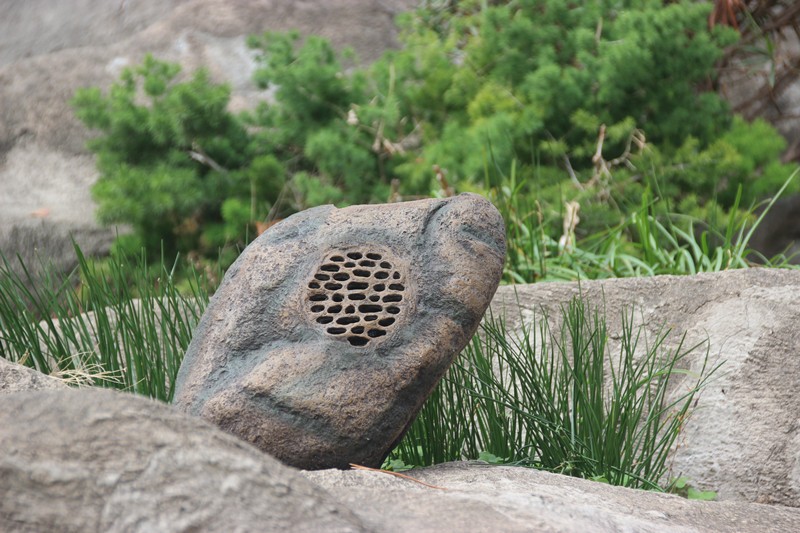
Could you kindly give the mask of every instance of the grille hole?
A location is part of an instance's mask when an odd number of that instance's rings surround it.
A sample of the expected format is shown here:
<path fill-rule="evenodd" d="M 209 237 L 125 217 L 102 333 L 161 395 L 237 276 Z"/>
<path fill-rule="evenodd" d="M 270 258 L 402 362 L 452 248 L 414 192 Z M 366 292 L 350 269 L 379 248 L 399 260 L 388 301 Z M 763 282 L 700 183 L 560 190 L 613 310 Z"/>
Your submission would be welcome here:
<path fill-rule="evenodd" d="M 349 342 L 354 347 L 366 346 L 373 339 L 386 337 L 396 325 L 404 308 L 402 303 L 406 300 L 404 274 L 390 254 L 388 258 L 374 250 L 349 250 L 334 252 L 320 262 L 317 270 L 308 281 L 307 295 L 309 318 L 319 324 L 323 324 L 322 332 Z"/>

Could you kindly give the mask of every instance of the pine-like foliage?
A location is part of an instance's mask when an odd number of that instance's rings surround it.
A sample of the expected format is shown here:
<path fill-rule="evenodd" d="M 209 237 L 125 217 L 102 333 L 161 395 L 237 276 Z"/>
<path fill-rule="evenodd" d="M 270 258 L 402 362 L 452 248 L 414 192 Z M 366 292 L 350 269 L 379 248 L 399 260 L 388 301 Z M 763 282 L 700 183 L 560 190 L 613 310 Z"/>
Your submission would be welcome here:
<path fill-rule="evenodd" d="M 127 70 L 106 96 L 97 89 L 80 90 L 73 102 L 81 120 L 101 133 L 90 145 L 97 155 L 102 177 L 94 189 L 102 221 L 131 223 L 142 242 L 153 249 L 162 238 L 171 250 L 197 250 L 210 255 L 226 243 L 245 244 L 256 222 L 322 203 L 350 204 L 470 190 L 488 193 L 507 186 L 513 168 L 514 194 L 536 197 L 545 228 L 559 238 L 565 201 L 579 201 L 582 223 L 575 229 L 578 237 L 611 227 L 640 206 L 649 189 L 670 208 L 701 216 L 726 215 L 742 189 L 740 204 L 746 207 L 778 189 L 792 170 L 778 162 L 785 143 L 769 124 L 737 119 L 714 90 L 716 64 L 739 34 L 719 25 L 709 30 L 710 3 L 693 1 L 629 0 L 604 1 L 520 0 L 486 2 L 425 1 L 421 9 L 402 18 L 402 48 L 389 52 L 369 68 L 355 67 L 349 57 L 339 58 L 326 40 L 311 36 L 301 43 L 297 34 L 265 34 L 248 40 L 260 59 L 254 82 L 273 89 L 273 99 L 238 117 L 227 111 L 229 88 L 212 83 L 202 70 L 179 82 L 178 67 L 147 58 L 142 66 Z"/>

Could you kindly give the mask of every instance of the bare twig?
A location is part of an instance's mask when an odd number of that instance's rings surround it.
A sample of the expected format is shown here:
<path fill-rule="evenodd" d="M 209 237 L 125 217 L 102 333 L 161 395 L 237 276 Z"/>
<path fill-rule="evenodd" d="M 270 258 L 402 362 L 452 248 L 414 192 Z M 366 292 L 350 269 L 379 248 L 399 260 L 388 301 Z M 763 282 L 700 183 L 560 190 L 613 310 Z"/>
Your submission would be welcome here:
<path fill-rule="evenodd" d="M 427 483 L 407 475 L 382 469 L 371 468 L 351 463 L 349 466 L 354 469 L 361 470 L 383 473 L 418 483 L 427 487 L 440 490 L 450 490 L 446 488 L 434 485 Z"/>
<path fill-rule="evenodd" d="M 188 153 L 192 159 L 217 171 L 226 174 L 229 171 L 220 165 L 204 152 L 200 146 L 196 143 L 192 143 L 192 149 Z"/>
<path fill-rule="evenodd" d="M 433 164 L 433 170 L 436 175 L 436 179 L 439 184 L 444 196 L 447 197 L 451 197 L 455 195 L 455 191 L 449 184 L 445 175 L 445 171 L 437 164 Z"/>
<path fill-rule="evenodd" d="M 635 170 L 635 168 L 630 160 L 631 152 L 631 145 L 635 142 L 637 147 L 640 152 L 646 147 L 646 139 L 643 131 L 639 129 L 635 129 L 629 137 L 623 154 L 616 158 L 608 162 L 608 167 L 611 168 L 624 164 L 630 169 Z"/>
<path fill-rule="evenodd" d="M 572 182 L 578 189 L 583 190 L 583 186 L 578 179 L 576 174 L 572 166 L 569 158 L 567 154 L 563 155 L 564 164 Z"/>
<path fill-rule="evenodd" d="M 400 182 L 398 178 L 391 179 L 390 187 L 391 187 L 390 191 L 390 195 L 388 199 L 388 203 L 394 203 L 403 201 L 403 198 L 399 191 Z"/>
<path fill-rule="evenodd" d="M 601 177 L 611 178 L 611 174 L 606 161 L 603 159 L 602 151 L 606 133 L 606 124 L 601 124 L 598 135 L 597 146 L 596 151 L 592 158 L 592 162 L 594 166 L 594 172 L 590 183 L 597 183 Z"/>
<path fill-rule="evenodd" d="M 559 248 L 561 252 L 573 250 L 575 242 L 575 229 L 580 220 L 579 216 L 580 204 L 575 201 L 570 201 L 565 203 L 565 207 L 566 209 L 562 225 L 563 233 L 559 241 Z"/>

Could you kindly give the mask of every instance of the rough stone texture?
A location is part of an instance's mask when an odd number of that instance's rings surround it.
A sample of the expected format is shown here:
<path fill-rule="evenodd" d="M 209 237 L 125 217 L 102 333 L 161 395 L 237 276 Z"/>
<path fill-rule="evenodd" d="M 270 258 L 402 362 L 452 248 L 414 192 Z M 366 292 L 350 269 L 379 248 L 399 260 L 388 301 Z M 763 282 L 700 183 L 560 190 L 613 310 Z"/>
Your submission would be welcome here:
<path fill-rule="evenodd" d="M 793 195 L 777 200 L 766 214 L 753 233 L 748 245 L 752 249 L 757 251 L 766 258 L 771 258 L 779 254 L 784 254 L 792 264 L 800 264 L 800 195 Z M 760 257 L 752 253 L 748 259 L 753 261 L 762 262 Z M 764 208 L 756 210 L 760 214 Z"/>
<path fill-rule="evenodd" d="M 10 258 L 21 251 L 29 263 L 36 248 L 58 267 L 66 271 L 75 266 L 70 237 L 74 237 L 88 255 L 107 252 L 116 230 L 99 228 L 94 218 L 94 206 L 89 190 L 98 177 L 93 158 L 84 148 L 90 133 L 77 121 L 68 103 L 78 87 L 91 86 L 109 87 L 125 66 L 138 64 L 148 51 L 159 58 L 180 63 L 188 73 L 204 65 L 215 80 L 232 84 L 232 110 L 248 108 L 267 97 L 267 91 L 259 91 L 250 80 L 255 67 L 254 56 L 245 46 L 245 37 L 268 30 L 298 29 L 304 35 L 319 34 L 329 38 L 337 49 L 352 45 L 362 61 L 373 61 L 383 50 L 396 44 L 395 14 L 415 6 L 417 0 L 253 0 L 234 2 L 219 0 L 71 0 L 56 2 L 45 0 L 5 0 L 0 3 L 0 229 L 0 251 Z"/>
<path fill-rule="evenodd" d="M 346 468 L 349 462 L 377 467 L 399 439 L 439 378 L 471 337 L 495 291 L 502 272 L 505 247 L 503 220 L 489 201 L 470 193 L 452 198 L 339 209 L 327 205 L 299 213 L 278 224 L 255 240 L 230 268 L 197 329 L 177 379 L 175 402 L 183 410 L 211 421 L 287 463 L 302 468 Z"/>
<path fill-rule="evenodd" d="M 800 63 L 800 40 L 797 33 L 788 28 L 771 42 L 776 47 L 773 53 L 776 64 L 772 64 L 769 58 L 764 56 L 760 57 L 761 62 L 754 62 L 752 57 L 735 60 L 720 73 L 719 86 L 720 93 L 731 105 L 734 110 L 748 119 L 762 118 L 773 124 L 788 141 L 787 153 L 783 157 L 787 160 L 800 160 L 800 123 L 796 120 L 800 109 L 800 84 L 790 74 L 781 82 L 776 84 L 771 78 L 775 73 L 771 70 L 777 67 L 779 80 L 783 73 L 795 71 Z M 797 13 L 793 17 L 797 21 Z"/>
<path fill-rule="evenodd" d="M 690 357 L 690 369 L 698 371 L 708 346 L 711 363 L 724 362 L 723 366 L 701 395 L 672 459 L 672 476 L 685 475 L 700 489 L 717 491 L 721 500 L 772 503 L 800 507 L 800 327 L 800 270 L 753 269 L 684 277 L 662 276 L 651 278 L 613 280 L 577 283 L 548 283 L 500 288 L 492 304 L 494 315 L 505 315 L 510 332 L 518 332 L 522 323 L 527 327 L 539 320 L 544 309 L 553 319 L 560 315 L 559 307 L 581 291 L 592 305 L 605 306 L 611 354 L 619 353 L 622 309 L 634 307 L 635 324 L 643 324 L 650 340 L 664 326 L 672 329 L 665 345 L 675 347 L 685 332 L 684 348 L 706 343 Z M 681 393 L 680 380 L 675 377 L 675 391 Z"/>
<path fill-rule="evenodd" d="M 688 475 L 696 487 L 718 491 L 721 502 L 697 502 L 667 495 L 625 489 L 527 469 L 471 463 L 454 463 L 406 472 L 409 476 L 449 490 L 434 489 L 378 472 L 328 470 L 301 473 L 312 486 L 292 471 L 218 429 L 157 403 L 107 391 L 79 390 L 0 394 L 0 531 L 320 531 L 609 532 L 664 532 L 795 531 L 800 520 L 800 509 L 751 501 L 797 506 L 800 439 L 798 435 L 798 321 L 800 309 L 794 300 L 800 289 L 800 272 L 756 269 L 686 277 L 665 277 L 580 283 L 589 300 L 606 306 L 611 345 L 618 341 L 620 309 L 634 304 L 637 318 L 651 335 L 664 323 L 673 329 L 670 345 L 685 331 L 687 345 L 709 339 L 713 359 L 728 359 L 728 367 L 703 395 L 675 457 L 674 471 Z M 510 331 L 532 322 L 543 309 L 557 317 L 558 307 L 579 292 L 576 283 L 545 283 L 527 286 L 501 287 L 493 300 L 493 312 L 505 313 Z M 0 385 L 6 375 L 0 358 Z"/>
<path fill-rule="evenodd" d="M 669 532 L 795 532 L 800 519 L 799 509 L 748 503 L 690 501 L 677 496 L 629 489 L 519 467 L 493 466 L 477 463 L 449 463 L 404 473 L 414 478 L 447 490 L 435 489 L 382 473 L 361 471 L 326 471 L 303 472 L 306 477 L 324 488 L 336 498 L 353 509 L 368 529 L 383 532 L 484 532 L 488 533 L 549 532 L 601 533 L 612 532 L 660 533 Z"/>
<path fill-rule="evenodd" d="M 800 509 L 740 502 L 696 502 L 669 495 L 627 489 L 523 468 L 470 463 L 452 463 L 406 472 L 408 476 L 442 488 L 432 488 L 379 472 L 329 470 L 298 473 L 214 427 L 157 402 L 107 390 L 87 389 L 79 390 L 23 392 L 0 397 L 0 532 L 44 532 L 309 531 L 441 532 L 667 532 L 794 531 L 800 519 Z"/>
<path fill-rule="evenodd" d="M 111 391 L 88 389 L 80 390 L 27 392 L 0 396 L 0 531 L 37 532 L 288 531 L 363 531 L 360 520 L 345 507 L 332 500 L 328 494 L 280 463 L 200 420 L 191 418 L 161 403 Z"/>
<path fill-rule="evenodd" d="M 61 380 L 46 375 L 33 369 L 8 361 L 0 356 L 0 394 L 5 394 L 24 391 L 30 391 L 46 389 L 65 389 L 69 387 Z"/>

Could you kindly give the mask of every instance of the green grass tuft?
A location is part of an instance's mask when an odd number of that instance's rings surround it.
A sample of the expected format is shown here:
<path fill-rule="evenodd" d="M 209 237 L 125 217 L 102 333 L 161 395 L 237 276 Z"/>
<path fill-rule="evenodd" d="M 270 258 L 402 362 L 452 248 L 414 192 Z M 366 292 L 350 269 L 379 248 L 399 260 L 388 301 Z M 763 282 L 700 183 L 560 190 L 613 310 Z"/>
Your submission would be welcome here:
<path fill-rule="evenodd" d="M 152 267 L 145 256 L 133 257 L 113 256 L 103 263 L 89 261 L 76 244 L 78 267 L 73 275 L 58 275 L 44 262 L 38 275 L 20 260 L 18 270 L 4 257 L 0 266 L 0 357 L 35 368 L 46 374 L 60 377 L 69 382 L 117 388 L 169 402 L 172 397 L 175 378 L 194 329 L 209 299 L 209 287 L 203 277 L 190 269 L 182 278 L 183 293 L 178 290 L 174 265 L 169 269 L 163 260 Z"/>
<path fill-rule="evenodd" d="M 599 312 L 576 298 L 563 308 L 558 329 L 546 315 L 532 328 L 523 329 L 519 338 L 508 332 L 502 319 L 487 316 L 479 332 L 430 397 L 406 436 L 390 456 L 388 465 L 423 466 L 448 461 L 480 458 L 495 463 L 512 463 L 634 488 L 658 489 L 666 473 L 667 455 L 682 429 L 697 394 L 718 367 L 708 368 L 708 352 L 696 374 L 681 367 L 695 347 L 686 350 L 682 343 L 675 350 L 664 351 L 664 341 L 669 331 L 660 332 L 649 344 L 644 337 L 642 327 L 633 327 L 633 310 L 623 316 L 620 352 L 615 358 L 608 353 L 606 324 Z M 670 380 L 683 375 L 682 393 L 670 396 Z"/>

